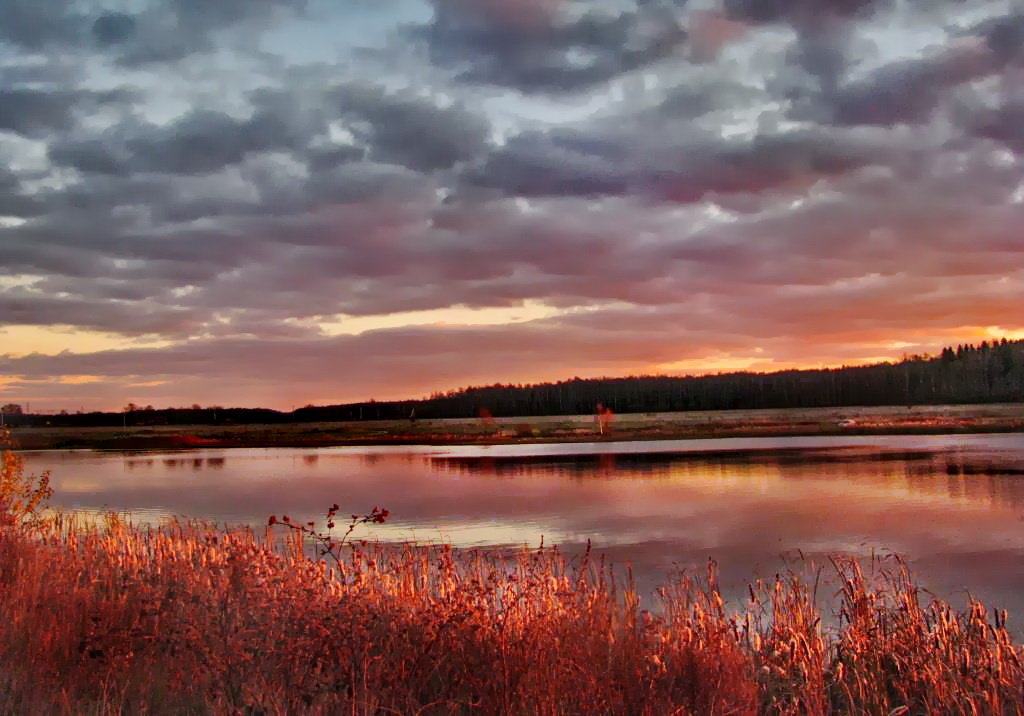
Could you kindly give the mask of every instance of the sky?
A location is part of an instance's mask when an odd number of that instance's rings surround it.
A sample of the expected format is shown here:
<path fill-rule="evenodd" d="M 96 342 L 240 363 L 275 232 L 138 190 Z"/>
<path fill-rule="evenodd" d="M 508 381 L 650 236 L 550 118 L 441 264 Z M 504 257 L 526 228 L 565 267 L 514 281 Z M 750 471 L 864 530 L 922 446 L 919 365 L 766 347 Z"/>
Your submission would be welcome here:
<path fill-rule="evenodd" d="M 944 345 L 1024 334 L 1024 2 L 1004 0 L 5 0 L 0 33 L 0 402 L 30 403 L 32 410 L 120 409 L 125 404 L 293 407 L 363 400 L 417 397 L 469 385 L 652 373 L 683 374 L 857 364 L 940 350 Z"/>

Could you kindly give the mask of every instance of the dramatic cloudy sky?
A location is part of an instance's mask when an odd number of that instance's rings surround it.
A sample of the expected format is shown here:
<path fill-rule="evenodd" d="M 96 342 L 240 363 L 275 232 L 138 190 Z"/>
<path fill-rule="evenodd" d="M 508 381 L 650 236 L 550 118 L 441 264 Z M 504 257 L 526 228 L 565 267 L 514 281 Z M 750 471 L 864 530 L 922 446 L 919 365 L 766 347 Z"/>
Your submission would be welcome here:
<path fill-rule="evenodd" d="M 416 396 L 469 384 L 652 372 L 684 373 L 861 363 L 993 336 L 1024 336 L 1024 4 L 1013 0 L 39 0 L 4 0 L 0 27 L 0 399 L 44 409 L 118 408 L 127 402 L 274 406 Z"/>

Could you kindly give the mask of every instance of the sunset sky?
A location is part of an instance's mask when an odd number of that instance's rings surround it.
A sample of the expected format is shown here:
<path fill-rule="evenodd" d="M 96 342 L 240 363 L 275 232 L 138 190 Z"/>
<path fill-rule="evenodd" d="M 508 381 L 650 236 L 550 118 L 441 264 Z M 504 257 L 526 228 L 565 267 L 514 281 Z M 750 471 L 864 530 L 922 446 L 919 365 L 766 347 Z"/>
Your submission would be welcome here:
<path fill-rule="evenodd" d="M 681 374 L 861 363 L 996 337 L 1024 337 L 1024 4 L 1008 0 L 5 0 L 0 21 L 0 402 L 31 403 L 32 409 L 118 409 L 125 404 L 297 407 L 303 404 L 414 397 L 471 384 L 652 373 Z"/>

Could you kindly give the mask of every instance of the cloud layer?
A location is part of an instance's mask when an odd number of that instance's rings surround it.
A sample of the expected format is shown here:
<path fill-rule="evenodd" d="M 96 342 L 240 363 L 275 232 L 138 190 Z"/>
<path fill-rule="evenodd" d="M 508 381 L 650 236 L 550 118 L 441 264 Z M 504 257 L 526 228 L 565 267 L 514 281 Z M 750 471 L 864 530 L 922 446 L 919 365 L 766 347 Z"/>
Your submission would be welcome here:
<path fill-rule="evenodd" d="M 43 3 L 14 0 L 0 29 L 0 396 L 53 409 L 203 401 L 272 406 L 418 395 L 472 383 L 731 367 L 774 368 L 871 360 L 1024 329 L 1024 172 L 1024 17 L 999 0 L 794 2 L 401 0 L 374 4 L 281 0 L 209 3 L 152 0 L 128 14 L 86 0 Z M 66 336 L 66 352 L 56 354 L 30 337 Z"/>

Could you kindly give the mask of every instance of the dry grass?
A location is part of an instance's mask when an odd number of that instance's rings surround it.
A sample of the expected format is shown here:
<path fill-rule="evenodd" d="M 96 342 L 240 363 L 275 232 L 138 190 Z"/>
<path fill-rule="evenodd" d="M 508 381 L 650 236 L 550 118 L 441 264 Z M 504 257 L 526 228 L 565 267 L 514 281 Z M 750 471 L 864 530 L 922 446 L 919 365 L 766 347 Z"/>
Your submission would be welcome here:
<path fill-rule="evenodd" d="M 806 408 L 615 414 L 613 424 L 595 425 L 595 415 L 505 417 L 497 419 L 463 418 L 404 420 L 377 420 L 275 424 L 166 426 L 50 427 L 17 428 L 18 439 L 24 449 L 48 449 L 68 447 L 107 449 L 181 449 L 218 445 L 227 447 L 294 446 L 407 443 L 472 444 L 560 441 L 589 441 L 611 437 L 617 440 L 817 435 L 984 432 L 1024 430 L 1024 412 L 1019 404 L 947 405 L 943 406 Z"/>
<path fill-rule="evenodd" d="M 196 523 L 175 523 L 158 530 L 139 530 L 112 516 L 99 526 L 85 527 L 68 518 L 0 528 L 0 713 L 220 713 L 489 714 L 1020 713 L 1024 704 L 1022 652 L 1005 629 L 1005 614 L 989 617 L 980 603 L 959 615 L 941 602 L 922 604 L 919 591 L 900 564 L 875 576 L 863 574 L 855 561 L 837 561 L 839 625 L 825 630 L 810 589 L 794 576 L 751 588 L 751 601 L 730 612 L 720 596 L 713 567 L 701 579 L 683 576 L 664 588 L 656 615 L 642 610 L 635 590 L 597 560 L 568 561 L 554 549 L 524 551 L 511 555 L 458 552 L 442 546 L 345 544 L 335 565 L 311 558 L 298 530 L 224 531 Z M 20 475 L 20 484 L 39 484 Z"/>

